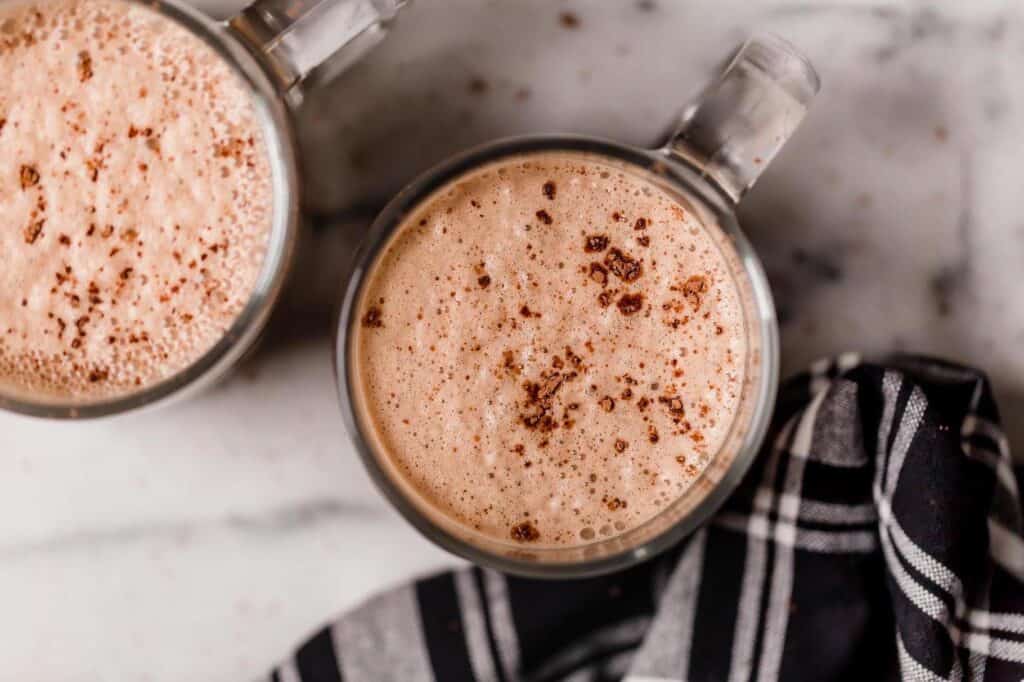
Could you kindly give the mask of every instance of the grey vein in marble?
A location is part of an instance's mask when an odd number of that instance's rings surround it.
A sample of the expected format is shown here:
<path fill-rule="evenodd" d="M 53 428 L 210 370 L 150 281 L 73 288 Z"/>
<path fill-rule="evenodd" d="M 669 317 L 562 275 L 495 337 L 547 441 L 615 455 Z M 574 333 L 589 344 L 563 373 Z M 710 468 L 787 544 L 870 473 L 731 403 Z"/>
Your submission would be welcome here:
<path fill-rule="evenodd" d="M 188 541 L 200 535 L 226 531 L 237 536 L 272 538 L 280 535 L 307 531 L 325 525 L 349 521 L 363 523 L 381 518 L 381 508 L 369 504 L 348 502 L 333 498 L 313 499 L 252 514 L 232 514 L 219 518 L 170 521 L 63 531 L 40 539 L 10 543 L 0 543 L 0 562 L 34 559 L 40 556 L 77 552 L 93 552 L 148 541 Z"/>

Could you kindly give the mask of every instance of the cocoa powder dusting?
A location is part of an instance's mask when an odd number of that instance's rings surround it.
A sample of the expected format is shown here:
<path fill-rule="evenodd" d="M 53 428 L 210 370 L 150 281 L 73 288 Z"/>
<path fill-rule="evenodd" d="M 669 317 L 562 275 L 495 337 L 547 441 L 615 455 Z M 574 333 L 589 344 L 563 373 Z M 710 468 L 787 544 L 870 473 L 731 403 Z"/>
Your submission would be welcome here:
<path fill-rule="evenodd" d="M 573 372 L 567 374 L 557 371 L 546 370 L 541 373 L 539 382 L 525 381 L 522 386 L 526 394 L 526 403 L 533 408 L 532 412 L 520 415 L 519 421 L 528 429 L 547 433 L 558 428 L 558 422 L 552 415 L 554 397 L 565 381 L 574 379 L 577 375 Z"/>
<path fill-rule="evenodd" d="M 514 352 L 510 350 L 506 350 L 503 354 L 503 368 L 512 376 L 519 376 L 523 369 L 523 365 L 517 362 Z"/>
<path fill-rule="evenodd" d="M 520 307 L 519 313 L 522 317 L 527 318 L 540 318 L 541 314 L 533 311 L 525 304 Z"/>
<path fill-rule="evenodd" d="M 540 533 L 534 525 L 528 521 L 524 521 L 511 527 L 510 534 L 512 539 L 518 542 L 534 542 L 540 538 Z"/>
<path fill-rule="evenodd" d="M 584 371 L 582 357 L 575 353 L 570 346 L 566 345 L 564 350 L 567 360 L 572 364 L 574 368 L 580 371 Z"/>
<path fill-rule="evenodd" d="M 382 316 L 382 312 L 380 308 L 372 305 L 363 316 L 361 321 L 363 328 L 379 328 L 383 327 Z"/>
<path fill-rule="evenodd" d="M 709 290 L 707 278 L 698 275 L 689 277 L 683 285 L 682 289 L 684 296 L 691 305 L 694 311 L 697 311 L 701 306 L 704 294 Z"/>
<path fill-rule="evenodd" d="M 638 279 L 642 274 L 642 267 L 639 261 L 634 259 L 617 248 L 612 248 L 605 257 L 604 264 L 610 271 L 625 282 L 632 282 Z"/>
<path fill-rule="evenodd" d="M 85 82 L 92 78 L 94 74 L 93 69 L 93 63 L 89 52 L 85 51 L 78 52 L 77 69 L 80 82 Z"/>
<path fill-rule="evenodd" d="M 658 402 L 667 406 L 670 414 L 676 417 L 681 417 L 685 415 L 685 411 L 683 403 L 680 398 L 672 396 L 662 396 L 658 398 Z"/>
<path fill-rule="evenodd" d="M 585 252 L 591 253 L 602 252 L 607 248 L 610 239 L 605 235 L 591 235 L 586 237 L 584 247 Z"/>
<path fill-rule="evenodd" d="M 617 303 L 618 310 L 624 315 L 630 315 L 634 314 L 642 309 L 644 300 L 642 294 L 637 293 L 635 294 L 626 294 L 622 295 Z"/>
<path fill-rule="evenodd" d="M 21 189 L 24 190 L 34 187 L 39 183 L 40 175 L 36 167 L 32 165 L 22 165 L 20 168 L 20 177 Z"/>
<path fill-rule="evenodd" d="M 538 386 L 536 394 L 532 396 L 537 403 L 545 405 L 549 405 L 551 399 L 562 385 L 564 378 L 563 373 L 555 371 L 556 372 L 546 372 L 542 373 L 542 381 Z"/>
<path fill-rule="evenodd" d="M 24 229 L 23 234 L 25 242 L 29 244 L 34 244 L 41 234 L 42 232 L 45 219 L 41 219 L 32 222 Z"/>

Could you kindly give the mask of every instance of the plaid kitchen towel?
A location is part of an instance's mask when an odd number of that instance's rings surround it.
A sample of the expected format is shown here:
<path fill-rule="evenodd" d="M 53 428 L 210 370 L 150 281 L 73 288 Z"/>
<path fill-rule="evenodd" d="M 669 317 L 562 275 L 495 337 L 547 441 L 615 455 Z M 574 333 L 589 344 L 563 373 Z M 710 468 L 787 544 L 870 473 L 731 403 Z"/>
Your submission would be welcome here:
<path fill-rule="evenodd" d="M 791 680 L 1021 680 L 1024 676 L 1024 542 L 1017 480 L 986 378 L 970 369 L 920 357 L 899 357 L 875 365 L 843 355 L 785 383 L 766 448 L 742 484 L 712 523 L 663 556 L 621 573 L 593 579 L 557 582 L 517 579 L 477 568 L 439 574 L 383 594 L 318 632 L 270 677 L 276 682 L 401 681 L 625 680 L 629 682 Z"/>

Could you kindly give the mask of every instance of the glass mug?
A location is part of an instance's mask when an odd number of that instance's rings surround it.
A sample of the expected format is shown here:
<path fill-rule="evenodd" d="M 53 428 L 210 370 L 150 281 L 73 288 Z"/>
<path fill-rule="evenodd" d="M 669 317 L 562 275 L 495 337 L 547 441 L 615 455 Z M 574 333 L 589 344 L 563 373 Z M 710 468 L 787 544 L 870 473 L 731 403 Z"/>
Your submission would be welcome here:
<path fill-rule="evenodd" d="M 336 338 L 335 365 L 345 425 L 372 479 L 401 514 L 426 537 L 448 550 L 478 564 L 519 575 L 550 578 L 581 577 L 620 569 L 646 559 L 674 544 L 705 522 L 739 483 L 763 441 L 774 405 L 779 365 L 778 330 L 771 294 L 762 266 L 739 227 L 735 215 L 735 206 L 798 126 L 819 87 L 819 78 L 810 63 L 794 47 L 774 36 L 760 36 L 745 43 L 719 78 L 683 113 L 681 123 L 665 145 L 652 151 L 588 137 L 566 136 L 534 136 L 502 140 L 457 156 L 415 180 L 387 205 L 371 227 L 360 250 L 342 300 Z M 486 537 L 438 511 L 405 480 L 374 439 L 372 420 L 358 386 L 357 332 L 360 306 L 367 278 L 405 217 L 431 197 L 473 170 L 502 159 L 554 152 L 598 160 L 645 179 L 668 192 L 709 227 L 731 267 L 731 275 L 740 290 L 748 344 L 745 378 L 739 409 L 722 446 L 692 485 L 651 520 L 618 535 L 571 547 L 534 547 Z"/>
<path fill-rule="evenodd" d="M 388 25 L 407 0 L 259 0 L 225 22 L 219 22 L 176 0 L 120 0 L 139 4 L 181 25 L 206 43 L 231 67 L 250 91 L 263 132 L 271 167 L 274 204 L 267 254 L 247 303 L 221 339 L 198 360 L 171 377 L 126 395 L 91 401 L 41 399 L 22 394 L 5 395 L 0 387 L 0 408 L 41 418 L 85 418 L 111 415 L 194 393 L 222 378 L 256 342 L 266 324 L 288 274 L 300 225 L 300 192 L 297 150 L 289 109 L 299 104 L 305 91 L 336 76 L 382 38 Z M 16 3 L 21 0 L 0 0 L 0 6 Z"/>

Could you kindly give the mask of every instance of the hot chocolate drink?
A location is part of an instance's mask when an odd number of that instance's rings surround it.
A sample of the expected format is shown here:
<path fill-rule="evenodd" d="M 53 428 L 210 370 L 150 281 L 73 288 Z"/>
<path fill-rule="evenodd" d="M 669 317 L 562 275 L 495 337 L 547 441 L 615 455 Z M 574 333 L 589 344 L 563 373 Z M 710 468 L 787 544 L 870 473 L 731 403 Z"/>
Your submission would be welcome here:
<path fill-rule="evenodd" d="M 573 546 L 616 535 L 649 521 L 690 487 L 722 445 L 743 399 L 748 345 L 741 288 L 733 277 L 735 256 L 716 226 L 703 225 L 687 204 L 648 177 L 592 155 L 546 152 L 510 158 L 476 169 L 436 191 L 410 213 L 380 253 L 363 286 L 351 357 L 357 407 L 378 457 L 406 489 L 435 513 L 493 539 L 536 546 Z"/>
<path fill-rule="evenodd" d="M 49 2 L 0 6 L 0 249 L 0 392 L 57 400 L 91 400 L 118 397 L 160 382 L 193 364 L 221 338 L 248 301 L 265 257 L 273 212 L 270 164 L 253 98 L 231 66 L 195 35 L 145 6 L 112 0 L 56 0 Z"/>

